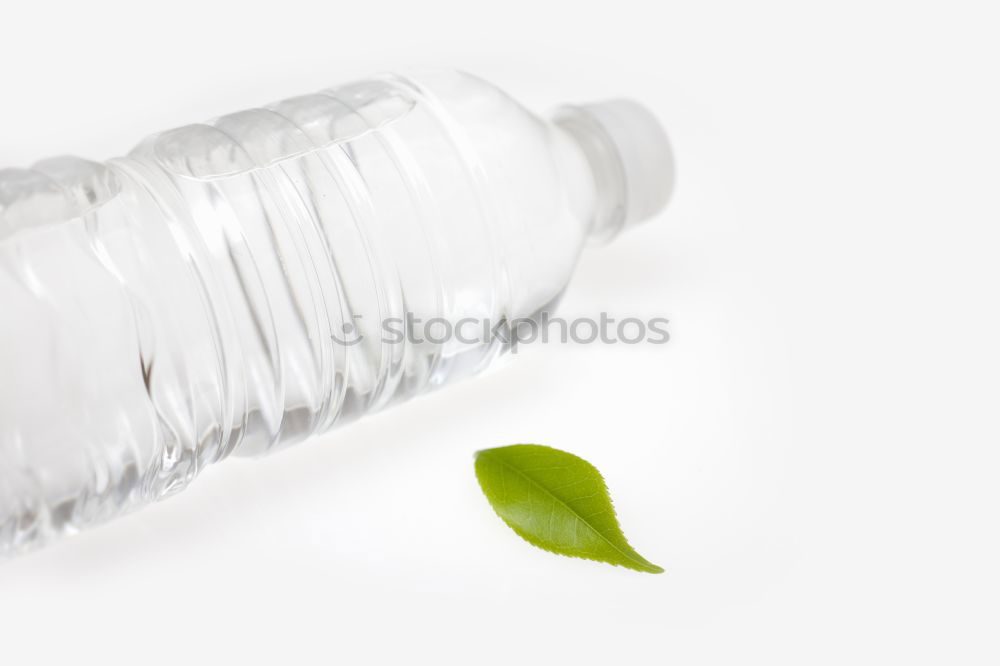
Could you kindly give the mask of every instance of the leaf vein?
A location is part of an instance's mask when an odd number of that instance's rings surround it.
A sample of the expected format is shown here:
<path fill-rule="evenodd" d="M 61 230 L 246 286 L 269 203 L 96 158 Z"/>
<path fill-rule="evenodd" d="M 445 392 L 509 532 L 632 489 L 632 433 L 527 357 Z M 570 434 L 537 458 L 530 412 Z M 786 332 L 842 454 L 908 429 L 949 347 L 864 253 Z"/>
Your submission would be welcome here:
<path fill-rule="evenodd" d="M 554 495 L 544 486 L 526 473 L 502 459 L 496 459 L 496 462 L 502 466 L 521 476 L 531 484 L 550 496 L 570 512 L 582 520 L 585 525 L 615 551 L 628 560 L 642 567 L 648 567 L 649 563 L 640 558 L 639 559 L 627 552 L 623 550 L 600 531 L 593 526 L 576 511 L 570 506 Z M 529 493 L 529 501 L 531 501 L 531 494 Z"/>

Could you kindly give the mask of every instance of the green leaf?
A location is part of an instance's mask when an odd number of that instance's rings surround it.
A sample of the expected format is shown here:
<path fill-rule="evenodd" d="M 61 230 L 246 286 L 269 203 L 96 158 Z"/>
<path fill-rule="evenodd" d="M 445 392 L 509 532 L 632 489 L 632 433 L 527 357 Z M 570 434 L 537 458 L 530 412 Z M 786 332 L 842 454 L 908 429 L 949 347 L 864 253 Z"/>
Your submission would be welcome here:
<path fill-rule="evenodd" d="M 475 463 L 476 476 L 484 493 L 497 514 L 519 535 L 531 544 L 554 553 L 600 561 L 648 573 L 662 573 L 663 569 L 642 557 L 628 543 L 619 525 L 603 477 L 593 465 L 575 455 L 549 447 L 530 444 L 520 444 L 478 451 Z"/>

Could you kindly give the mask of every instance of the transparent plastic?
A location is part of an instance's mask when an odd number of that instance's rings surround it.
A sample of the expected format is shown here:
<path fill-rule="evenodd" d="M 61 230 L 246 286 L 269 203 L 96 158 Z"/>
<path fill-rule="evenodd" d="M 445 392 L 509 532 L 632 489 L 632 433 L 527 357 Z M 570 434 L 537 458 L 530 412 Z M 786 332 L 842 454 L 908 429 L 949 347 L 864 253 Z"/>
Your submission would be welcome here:
<path fill-rule="evenodd" d="M 501 322 L 538 315 L 558 301 L 587 238 L 607 240 L 625 226 L 656 214 L 665 204 L 673 184 L 673 164 L 663 131 L 649 113 L 630 101 L 562 108 L 549 120 L 531 114 L 497 89 L 473 76 L 452 72 L 425 72 L 414 76 L 387 75 L 151 136 L 127 156 L 101 164 L 64 156 L 0 174 L 0 552 L 18 551 L 177 492 L 187 486 L 204 468 L 230 455 L 260 455 L 483 369 L 509 346 L 502 339 L 388 342 L 382 329 L 388 319 L 431 318 Z"/>

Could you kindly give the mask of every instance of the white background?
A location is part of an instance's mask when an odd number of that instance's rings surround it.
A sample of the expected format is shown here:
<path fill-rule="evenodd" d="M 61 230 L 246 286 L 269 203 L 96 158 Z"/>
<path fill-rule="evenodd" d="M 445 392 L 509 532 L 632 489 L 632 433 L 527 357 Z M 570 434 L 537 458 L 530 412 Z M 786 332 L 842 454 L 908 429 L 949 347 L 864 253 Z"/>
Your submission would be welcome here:
<path fill-rule="evenodd" d="M 0 662 L 7 664 L 323 663 L 995 664 L 1000 658 L 998 507 L 1000 366 L 1000 232 L 1000 27 L 995 2 L 719 2 L 304 2 L 109 1 L 6 2 L 0 13 L 0 167 L 67 152 L 99 159 L 122 153 L 148 133 L 327 86 L 399 64 L 449 65 L 479 73 L 536 109 L 617 95 L 634 96 L 661 115 L 676 146 L 681 171 L 678 193 L 669 213 L 583 259 L 563 313 L 669 316 L 672 341 L 663 347 L 532 347 L 499 372 L 421 399 L 263 461 L 228 461 L 175 499 L 0 566 Z M 641 552 L 668 570 L 655 577 L 544 553 L 522 542 L 494 517 L 473 479 L 472 454 L 478 448 L 523 441 L 551 444 L 585 456 L 605 472 L 626 533 Z"/>

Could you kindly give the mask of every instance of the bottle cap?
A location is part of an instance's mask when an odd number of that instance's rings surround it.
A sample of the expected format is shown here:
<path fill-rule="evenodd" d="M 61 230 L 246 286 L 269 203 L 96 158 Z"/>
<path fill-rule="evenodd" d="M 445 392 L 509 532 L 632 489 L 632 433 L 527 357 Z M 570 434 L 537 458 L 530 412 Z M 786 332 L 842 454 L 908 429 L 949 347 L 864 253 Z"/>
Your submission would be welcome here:
<path fill-rule="evenodd" d="M 672 149 L 663 127 L 653 114 L 642 105 L 628 99 L 615 99 L 602 102 L 561 108 L 556 120 L 576 135 L 589 158 L 599 180 L 605 181 L 607 189 L 617 190 L 616 204 L 602 220 L 597 220 L 597 235 L 611 237 L 624 228 L 652 218 L 666 207 L 674 190 L 675 180 L 675 166 Z"/>

